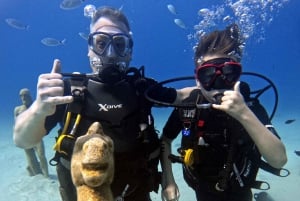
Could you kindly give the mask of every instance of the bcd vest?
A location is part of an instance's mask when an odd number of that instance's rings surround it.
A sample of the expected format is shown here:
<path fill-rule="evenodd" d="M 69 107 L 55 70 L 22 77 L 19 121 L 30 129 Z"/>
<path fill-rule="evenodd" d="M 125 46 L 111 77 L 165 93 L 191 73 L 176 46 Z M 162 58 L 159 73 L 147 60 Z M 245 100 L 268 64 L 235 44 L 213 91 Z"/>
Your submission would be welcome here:
<path fill-rule="evenodd" d="M 240 123 L 222 111 L 218 111 L 210 108 L 203 109 L 197 108 L 177 108 L 182 124 L 182 136 L 181 147 L 178 151 L 181 155 L 181 161 L 184 165 L 184 176 L 188 184 L 192 187 L 196 185 L 206 188 L 210 191 L 224 191 L 228 189 L 256 188 L 265 189 L 269 189 L 269 184 L 261 181 L 256 181 L 256 176 L 260 167 L 274 174 L 280 176 L 280 169 L 273 168 L 269 165 L 261 160 L 261 156 L 254 143 Z M 263 123 L 267 123 L 264 114 L 263 108 L 259 105 L 258 100 L 251 100 L 249 103 L 249 108 L 256 113 Z M 195 90 L 188 99 L 185 100 L 186 103 L 196 102 L 197 104 L 208 103 L 202 95 L 200 90 Z M 286 170 L 287 175 L 282 176 L 288 176 L 288 171 Z M 174 156 L 170 156 L 175 160 Z M 262 186 L 263 183 L 267 186 Z"/>
<path fill-rule="evenodd" d="M 103 128 L 104 133 L 112 138 L 115 149 L 115 153 L 125 153 L 148 154 L 159 146 L 157 133 L 155 132 L 153 118 L 151 114 L 151 104 L 142 102 L 146 100 L 141 97 L 141 93 L 137 91 L 131 76 L 128 80 L 126 79 L 114 85 L 103 84 L 95 79 L 76 77 L 66 80 L 65 85 L 69 88 L 69 92 L 73 95 L 74 101 L 67 106 L 66 113 L 66 121 L 54 147 L 57 153 L 53 160 L 57 161 L 58 157 L 63 157 L 69 160 L 72 153 L 74 143 L 77 137 L 85 134 L 90 125 L 96 121 L 100 122 Z M 142 123 L 147 124 L 147 129 L 142 131 L 139 126 Z"/>

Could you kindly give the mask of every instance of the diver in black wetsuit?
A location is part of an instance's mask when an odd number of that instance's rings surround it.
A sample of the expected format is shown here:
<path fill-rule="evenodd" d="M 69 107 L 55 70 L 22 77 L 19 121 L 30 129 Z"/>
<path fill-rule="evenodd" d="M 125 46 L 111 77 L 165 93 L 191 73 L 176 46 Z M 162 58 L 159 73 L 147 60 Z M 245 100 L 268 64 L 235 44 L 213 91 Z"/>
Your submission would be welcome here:
<path fill-rule="evenodd" d="M 89 48 L 88 55 L 93 73 L 86 76 L 71 75 L 71 79 L 64 80 L 61 71 L 61 64 L 59 60 L 54 61 L 52 72 L 40 75 L 37 86 L 37 97 L 32 106 L 18 117 L 14 129 L 14 140 L 17 146 L 28 148 L 33 146 L 52 130 L 58 123 L 62 126 L 55 146 L 56 154 L 51 162 L 57 164 L 57 172 L 60 185 L 60 191 L 63 201 L 76 201 L 76 192 L 70 176 L 70 161 L 74 143 L 77 137 L 85 134 L 92 122 L 99 121 L 103 127 L 104 133 L 113 139 L 115 151 L 115 172 L 112 190 L 115 197 L 123 195 L 123 200 L 150 201 L 149 192 L 158 190 L 160 176 L 157 170 L 159 152 L 159 140 L 155 131 L 151 110 L 152 104 L 143 97 L 144 89 L 156 82 L 151 79 L 138 75 L 137 70 L 132 74 L 129 65 L 132 55 L 133 42 L 127 18 L 120 10 L 108 7 L 101 7 L 91 15 L 92 19 L 88 44 Z M 174 102 L 179 96 L 174 89 L 161 88 L 154 91 L 152 96 L 168 102 Z"/>
<path fill-rule="evenodd" d="M 171 160 L 183 163 L 183 173 L 185 181 L 195 192 L 198 201 L 251 201 L 253 196 L 251 190 L 256 184 L 255 178 L 258 170 L 261 156 L 274 168 L 281 168 L 287 161 L 285 147 L 277 135 L 264 108 L 258 101 L 249 99 L 249 93 L 245 92 L 245 83 L 238 81 L 242 71 L 240 62 L 243 43 L 238 26 L 234 24 L 229 26 L 224 30 L 212 32 L 203 36 L 197 46 L 194 59 L 195 65 L 195 75 L 197 85 L 182 103 L 196 106 L 192 108 L 175 108 L 168 120 L 163 130 L 161 163 L 163 172 L 162 181 L 162 195 L 165 200 L 178 200 L 179 191 L 172 172 Z M 171 150 L 171 142 L 181 133 L 181 147 L 178 151 L 181 157 L 173 157 Z"/>

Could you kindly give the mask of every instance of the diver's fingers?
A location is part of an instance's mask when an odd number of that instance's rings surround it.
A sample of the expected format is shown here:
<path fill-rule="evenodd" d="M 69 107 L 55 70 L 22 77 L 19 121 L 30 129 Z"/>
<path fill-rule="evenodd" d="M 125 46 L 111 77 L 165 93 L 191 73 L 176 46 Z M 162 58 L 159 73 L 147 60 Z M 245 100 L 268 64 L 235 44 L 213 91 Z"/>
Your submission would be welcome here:
<path fill-rule="evenodd" d="M 53 63 L 53 67 L 52 68 L 51 73 L 60 73 L 61 71 L 61 63 L 59 59 L 55 59 Z"/>
<path fill-rule="evenodd" d="M 164 201 L 178 201 L 180 196 L 180 194 L 178 188 L 176 188 L 175 191 L 171 192 L 166 190 L 166 189 L 161 191 L 161 200 Z"/>
<path fill-rule="evenodd" d="M 38 82 L 38 86 L 37 84 L 38 89 L 49 90 L 49 88 L 57 87 L 60 91 L 62 96 L 64 89 L 64 81 L 62 80 L 62 76 L 61 74 L 53 73 L 49 73 L 47 74 L 41 74 L 39 77 Z"/>
<path fill-rule="evenodd" d="M 48 74 L 44 74 L 39 77 L 39 80 L 37 86 L 37 96 L 42 102 L 47 103 L 48 103 L 48 98 L 55 97 L 62 97 L 64 94 L 64 83 L 62 79 L 60 74 L 55 74 L 57 73 L 51 74 L 52 73 Z M 51 100 L 50 103 L 52 102 Z"/>
<path fill-rule="evenodd" d="M 54 97 L 49 97 L 45 100 L 43 102 L 52 104 L 53 105 L 58 105 L 70 103 L 73 101 L 73 97 L 71 96 L 56 96 Z"/>
<path fill-rule="evenodd" d="M 234 91 L 240 92 L 240 81 L 237 81 L 234 86 Z"/>

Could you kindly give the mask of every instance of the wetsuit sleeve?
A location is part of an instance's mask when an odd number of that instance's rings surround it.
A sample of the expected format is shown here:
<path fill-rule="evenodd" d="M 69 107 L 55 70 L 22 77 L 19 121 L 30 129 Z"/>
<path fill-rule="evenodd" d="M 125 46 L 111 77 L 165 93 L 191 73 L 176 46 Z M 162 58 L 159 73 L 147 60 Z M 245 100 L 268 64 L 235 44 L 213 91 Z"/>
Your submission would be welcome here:
<path fill-rule="evenodd" d="M 182 128 L 182 123 L 180 119 L 178 109 L 175 108 L 170 115 L 163 129 L 163 136 L 168 138 L 169 139 L 173 140 L 177 137 L 180 132 Z"/>
<path fill-rule="evenodd" d="M 272 124 L 269 117 L 267 112 L 265 108 L 260 104 L 259 100 L 255 99 L 253 102 L 252 106 L 250 108 L 260 121 L 274 134 L 280 139 L 280 137 L 275 129 Z"/>
<path fill-rule="evenodd" d="M 169 103 L 173 103 L 176 99 L 177 93 L 175 89 L 173 88 L 164 87 L 159 85 L 150 95 L 153 99 L 163 102 Z"/>
<path fill-rule="evenodd" d="M 177 94 L 176 89 L 162 86 L 162 85 L 157 84 L 158 82 L 153 79 L 149 78 L 147 78 L 147 88 L 150 90 L 147 90 L 147 95 L 151 98 L 157 101 L 162 102 L 168 103 L 172 103 L 176 100 Z"/>

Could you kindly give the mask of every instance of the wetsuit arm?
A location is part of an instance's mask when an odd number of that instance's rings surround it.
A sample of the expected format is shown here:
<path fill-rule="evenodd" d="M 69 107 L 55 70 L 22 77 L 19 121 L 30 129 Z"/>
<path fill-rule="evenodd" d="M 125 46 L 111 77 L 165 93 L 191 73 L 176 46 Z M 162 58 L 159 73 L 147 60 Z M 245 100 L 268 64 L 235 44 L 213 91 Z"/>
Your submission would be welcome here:
<path fill-rule="evenodd" d="M 166 200 L 174 200 L 172 199 L 178 200 L 178 199 L 180 195 L 179 190 L 174 178 L 172 168 L 172 164 L 170 158 L 169 160 L 169 155 L 172 154 L 172 142 L 177 136 L 180 130 L 181 126 L 181 124 L 179 120 L 178 112 L 175 108 L 171 114 L 163 130 L 163 134 L 161 138 L 161 158 L 160 158 L 162 170 L 162 198 Z"/>
<path fill-rule="evenodd" d="M 163 136 L 162 135 L 161 143 L 162 149 L 161 156 L 160 161 L 161 159 L 162 175 L 162 196 L 163 200 L 176 200 L 178 199 L 180 195 L 179 190 L 174 178 L 172 168 L 172 164 L 169 158 L 168 159 L 169 156 L 172 152 L 171 146 L 172 142 L 173 141 L 169 139 Z"/>
<path fill-rule="evenodd" d="M 283 143 L 262 123 L 246 104 L 239 90 L 239 82 L 234 86 L 234 90 L 229 90 L 224 92 L 224 96 L 222 98 L 220 105 L 213 104 L 213 108 L 224 111 L 234 118 L 240 122 L 254 142 L 264 159 L 272 166 L 276 168 L 281 168 L 287 161 L 286 151 Z"/>
<path fill-rule="evenodd" d="M 191 87 L 187 87 L 180 89 L 176 89 L 171 87 L 167 87 L 157 84 L 157 81 L 153 80 L 154 79 L 146 78 L 147 82 L 143 84 L 138 84 L 139 91 L 143 91 L 148 93 L 146 94 L 152 99 L 163 102 L 173 104 L 179 104 L 185 99 L 190 96 L 190 93 L 194 90 L 199 88 L 195 86 Z M 152 89 L 147 91 L 145 90 L 148 88 L 149 90 L 149 86 Z"/>
<path fill-rule="evenodd" d="M 285 147 L 279 138 L 270 131 L 266 126 L 262 124 L 251 110 L 247 107 L 245 107 L 242 111 L 239 120 L 254 142 L 264 159 L 272 166 L 276 168 L 281 168 L 287 161 L 287 159 Z"/>
<path fill-rule="evenodd" d="M 180 103 L 187 98 L 188 98 L 193 90 L 198 89 L 198 87 L 194 86 L 192 87 L 187 87 L 180 89 L 178 89 L 176 90 L 177 94 L 176 98 L 174 102 L 175 104 L 179 104 Z"/>

